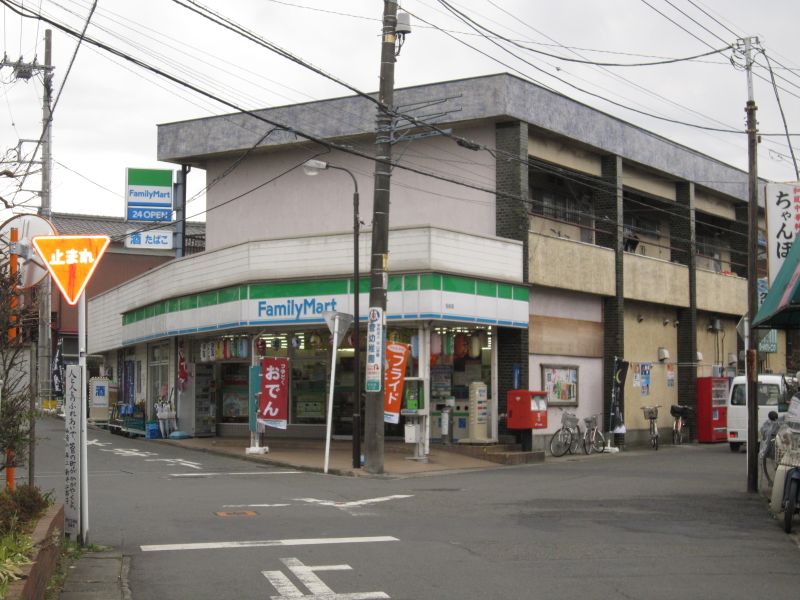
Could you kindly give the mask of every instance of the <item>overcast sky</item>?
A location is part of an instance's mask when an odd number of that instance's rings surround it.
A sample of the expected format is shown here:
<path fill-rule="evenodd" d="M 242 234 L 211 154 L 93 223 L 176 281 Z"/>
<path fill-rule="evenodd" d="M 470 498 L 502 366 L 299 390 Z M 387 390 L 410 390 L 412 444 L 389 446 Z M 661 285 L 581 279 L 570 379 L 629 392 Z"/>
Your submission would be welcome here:
<path fill-rule="evenodd" d="M 413 33 L 408 37 L 396 65 L 396 87 L 502 72 L 511 72 L 737 167 L 747 169 L 746 135 L 714 132 L 644 116 L 641 112 L 705 127 L 743 131 L 748 87 L 742 59 L 729 51 L 686 62 L 658 66 L 600 67 L 559 60 L 495 38 L 495 43 L 479 35 L 437 0 L 404 0 L 399 6 L 412 14 Z M 77 40 L 53 26 L 23 18 L 3 6 L 3 50 L 8 61 L 44 61 L 44 28 L 53 28 L 54 90 L 60 96 L 53 117 L 53 180 L 52 207 L 53 211 L 123 216 L 125 167 L 175 168 L 156 161 L 156 124 L 231 112 L 228 108 L 84 42 L 67 76 Z M 789 131 L 800 134 L 800 60 L 796 43 L 800 11 L 799 0 L 530 0 L 450 0 L 449 5 L 497 35 L 529 48 L 561 57 L 627 64 L 693 56 L 735 44 L 737 37 L 756 36 L 771 62 Z M 99 0 L 86 35 L 244 108 L 254 109 L 347 95 L 350 91 L 186 9 L 195 0 Z M 202 4 L 257 35 L 365 92 L 378 90 L 382 0 L 203 0 Z M 10 67 L 2 68 L 0 83 L 0 144 L 6 161 L 13 160 L 20 138 L 23 158 L 29 158 L 41 133 L 41 78 L 18 80 Z M 761 133 L 782 133 L 784 128 L 764 54 L 759 54 L 754 69 L 754 90 Z M 1 0 L 6 4 L 19 4 L 81 32 L 93 0 Z M 759 176 L 774 181 L 790 181 L 796 178 L 785 137 L 764 136 L 759 148 Z M 22 213 L 39 207 L 37 166 L 19 190 L 20 178 L 0 177 L 0 195 Z M 201 190 L 206 181 L 202 171 L 190 174 L 190 195 Z M 204 199 L 200 196 L 189 206 L 188 215 L 203 219 Z M 26 167 L 8 163 L 1 168 L 23 173 Z M 11 215 L 11 210 L 0 210 L 0 222 Z"/>

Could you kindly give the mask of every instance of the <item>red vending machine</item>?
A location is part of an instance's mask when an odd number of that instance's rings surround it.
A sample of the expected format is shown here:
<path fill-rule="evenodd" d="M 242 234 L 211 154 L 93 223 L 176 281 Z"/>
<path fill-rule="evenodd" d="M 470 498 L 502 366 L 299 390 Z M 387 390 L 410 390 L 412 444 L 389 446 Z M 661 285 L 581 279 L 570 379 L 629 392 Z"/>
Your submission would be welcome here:
<path fill-rule="evenodd" d="M 697 438 L 699 442 L 708 443 L 727 442 L 727 415 L 728 379 L 717 377 L 697 377 Z"/>

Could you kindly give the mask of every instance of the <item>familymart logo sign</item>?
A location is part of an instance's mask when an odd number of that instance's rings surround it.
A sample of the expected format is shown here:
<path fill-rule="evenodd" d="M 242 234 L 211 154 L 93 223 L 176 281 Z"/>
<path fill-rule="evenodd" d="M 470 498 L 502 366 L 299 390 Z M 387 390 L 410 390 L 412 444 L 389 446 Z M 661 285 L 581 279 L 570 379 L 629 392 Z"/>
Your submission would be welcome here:
<path fill-rule="evenodd" d="M 318 321 L 323 319 L 323 313 L 327 311 L 336 311 L 339 300 L 333 297 L 320 298 L 315 296 L 305 298 L 297 298 L 266 300 L 260 300 L 256 303 L 258 320 L 277 321 L 294 321 L 299 322 L 311 320 Z"/>
<path fill-rule="evenodd" d="M 126 217 L 128 221 L 141 222 L 171 221 L 173 208 L 173 172 L 169 170 L 127 168 L 126 173 Z"/>

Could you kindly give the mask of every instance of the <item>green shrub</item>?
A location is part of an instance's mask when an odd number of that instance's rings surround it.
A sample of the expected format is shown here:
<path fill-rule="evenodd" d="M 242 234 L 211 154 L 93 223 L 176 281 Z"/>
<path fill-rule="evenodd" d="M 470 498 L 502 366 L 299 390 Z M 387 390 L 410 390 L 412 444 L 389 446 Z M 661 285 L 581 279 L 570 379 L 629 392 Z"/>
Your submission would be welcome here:
<path fill-rule="evenodd" d="M 6 535 L 11 531 L 12 525 L 16 523 L 17 519 L 17 506 L 10 494 L 6 491 L 0 492 L 0 537 Z"/>
<path fill-rule="evenodd" d="M 17 486 L 12 493 L 12 497 L 18 508 L 19 520 L 26 523 L 38 519 L 52 503 L 52 497 L 51 493 L 44 493 L 36 486 L 29 484 L 23 484 Z"/>
<path fill-rule="evenodd" d="M 24 484 L 18 486 L 12 493 L 7 490 L 0 492 L 0 536 L 6 535 L 16 529 L 27 529 L 31 523 L 41 516 L 52 503 L 52 497 L 50 493 L 42 493 L 40 489 L 32 485 Z"/>
<path fill-rule="evenodd" d="M 13 581 L 19 579 L 22 573 L 20 568 L 32 561 L 28 558 L 33 548 L 33 544 L 29 537 L 18 532 L 12 532 L 0 537 L 0 598 L 5 597 L 9 584 Z"/>

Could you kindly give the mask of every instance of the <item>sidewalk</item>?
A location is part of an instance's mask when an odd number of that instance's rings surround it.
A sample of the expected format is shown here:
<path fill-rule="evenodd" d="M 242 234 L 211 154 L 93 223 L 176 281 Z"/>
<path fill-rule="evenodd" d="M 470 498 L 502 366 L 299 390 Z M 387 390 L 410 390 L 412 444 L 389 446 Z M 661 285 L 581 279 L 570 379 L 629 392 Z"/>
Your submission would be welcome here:
<path fill-rule="evenodd" d="M 502 468 L 503 465 L 469 456 L 444 446 L 432 445 L 427 461 L 413 460 L 413 447 L 400 441 L 388 440 L 384 442 L 384 473 L 380 475 L 371 475 L 362 468 L 353 469 L 352 444 L 351 440 L 331 440 L 328 472 L 335 475 L 378 477 L 399 477 L 468 470 Z M 317 472 L 324 471 L 325 440 L 303 439 L 274 439 L 265 441 L 270 451 L 265 454 L 246 454 L 250 439 L 209 437 L 180 440 L 152 440 L 158 443 L 175 445 L 190 449 L 222 455 L 238 457 L 249 461 Z"/>

